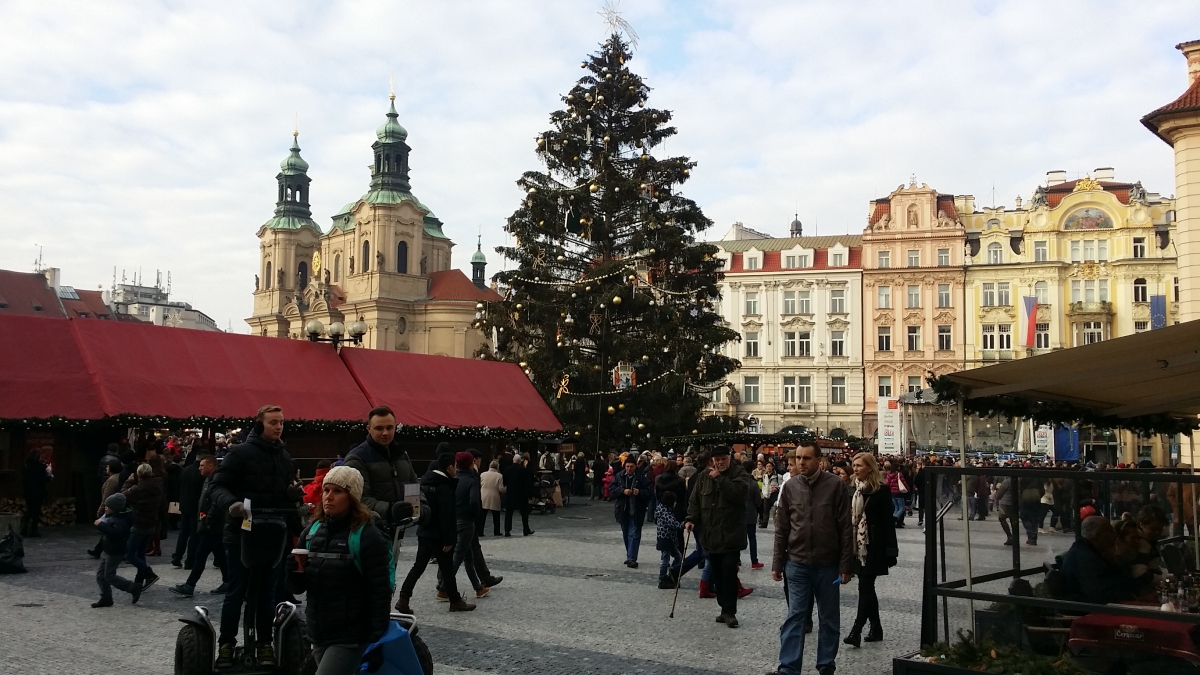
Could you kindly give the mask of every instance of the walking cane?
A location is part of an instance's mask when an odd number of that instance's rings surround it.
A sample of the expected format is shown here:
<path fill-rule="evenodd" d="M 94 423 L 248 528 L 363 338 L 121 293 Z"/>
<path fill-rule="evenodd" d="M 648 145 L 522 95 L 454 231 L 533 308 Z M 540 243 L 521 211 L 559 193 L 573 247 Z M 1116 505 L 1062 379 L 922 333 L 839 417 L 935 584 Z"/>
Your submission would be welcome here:
<path fill-rule="evenodd" d="M 681 557 L 680 567 L 676 577 L 676 582 L 673 602 L 669 618 L 673 619 L 681 581 L 683 561 L 683 557 L 685 556 L 689 546 L 691 530 L 687 529 L 685 536 L 685 543 Z"/>

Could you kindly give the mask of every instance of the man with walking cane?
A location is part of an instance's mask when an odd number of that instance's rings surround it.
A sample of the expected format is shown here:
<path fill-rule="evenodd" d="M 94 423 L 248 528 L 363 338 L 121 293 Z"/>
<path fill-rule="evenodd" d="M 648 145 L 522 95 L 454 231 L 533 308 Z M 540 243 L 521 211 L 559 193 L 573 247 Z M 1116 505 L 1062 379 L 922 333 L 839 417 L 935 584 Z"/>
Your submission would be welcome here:
<path fill-rule="evenodd" d="M 711 566 L 711 578 L 721 611 L 715 620 L 733 629 L 739 625 L 736 617 L 738 585 L 737 575 L 740 553 L 748 545 L 745 525 L 747 484 L 745 471 L 740 464 L 731 462 L 729 446 L 715 446 L 711 451 L 711 457 L 707 470 L 696 475 L 684 527 L 688 532 L 697 531 L 697 537 L 707 556 L 707 564 Z"/>

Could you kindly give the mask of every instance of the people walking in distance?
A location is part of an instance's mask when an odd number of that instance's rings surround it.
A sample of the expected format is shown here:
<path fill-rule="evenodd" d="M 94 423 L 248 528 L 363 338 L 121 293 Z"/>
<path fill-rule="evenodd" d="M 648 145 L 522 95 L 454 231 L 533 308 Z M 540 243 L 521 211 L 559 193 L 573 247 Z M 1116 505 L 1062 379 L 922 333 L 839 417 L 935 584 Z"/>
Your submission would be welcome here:
<path fill-rule="evenodd" d="M 621 528 L 625 550 L 625 565 L 637 569 L 642 527 L 645 520 L 647 505 L 653 490 L 647 474 L 639 469 L 635 455 L 631 454 L 625 460 L 622 471 L 616 474 L 610 487 L 610 494 L 613 498 L 615 518 Z"/>
<path fill-rule="evenodd" d="M 102 534 L 101 559 L 96 575 L 97 583 L 100 589 L 100 599 L 91 605 L 95 609 L 114 605 L 112 593 L 114 587 L 131 595 L 133 604 L 137 602 L 143 588 L 141 584 L 121 577 L 117 572 L 119 565 L 124 558 L 134 516 L 133 511 L 127 508 L 125 495 L 117 491 L 106 498 L 103 508 L 103 514 L 93 522 Z"/>
<path fill-rule="evenodd" d="M 22 473 L 23 493 L 25 504 L 25 510 L 20 521 L 20 532 L 21 536 L 36 537 L 41 536 L 38 530 L 42 507 L 47 497 L 47 486 L 53 478 L 51 467 L 42 461 L 42 451 L 35 448 L 28 451 L 25 464 Z"/>
<path fill-rule="evenodd" d="M 532 510 L 529 500 L 535 496 L 534 479 L 528 468 L 529 459 L 528 455 L 515 454 L 511 465 L 502 474 L 506 490 L 505 526 L 504 536 L 511 536 L 513 514 L 518 511 L 522 522 L 523 536 L 529 536 L 535 533 L 529 525 L 529 516 Z"/>
<path fill-rule="evenodd" d="M 697 538 L 705 553 L 706 565 L 721 611 L 715 620 L 731 628 L 738 627 L 737 610 L 738 588 L 737 574 L 740 552 L 747 546 L 746 529 L 746 492 L 749 488 L 749 480 L 742 465 L 731 461 L 730 448 L 722 445 L 712 448 L 707 470 L 696 475 L 691 492 L 685 529 L 698 531 Z"/>
<path fill-rule="evenodd" d="M 674 589 L 682 563 L 682 548 L 684 544 L 682 533 L 682 525 L 675 515 L 676 497 L 675 492 L 665 491 L 660 496 L 655 516 L 656 530 L 656 549 L 660 552 L 659 589 Z"/>
<path fill-rule="evenodd" d="M 198 462 L 193 461 L 181 469 L 179 476 L 179 531 L 175 549 L 171 560 L 173 567 L 191 569 L 196 548 L 196 528 L 198 521 L 198 512 L 200 496 L 205 480 Z"/>
<path fill-rule="evenodd" d="M 761 529 L 768 526 L 771 513 L 778 498 L 778 493 L 781 486 L 781 475 L 777 473 L 773 462 L 767 461 L 764 466 L 763 476 L 761 482 L 762 506 L 758 524 Z"/>
<path fill-rule="evenodd" d="M 876 582 L 877 577 L 888 574 L 888 569 L 897 563 L 898 552 L 890 491 L 879 471 L 874 455 L 864 452 L 857 455 L 853 460 L 854 488 L 851 504 L 851 517 L 854 557 L 853 566 L 858 579 L 859 596 L 857 613 L 851 630 L 842 642 L 858 648 L 861 640 L 872 642 L 881 641 L 883 636 Z M 861 635 L 862 630 L 869 622 L 870 628 L 864 639 Z"/>
<path fill-rule="evenodd" d="M 160 509 L 164 496 L 163 479 L 155 474 L 150 464 L 142 463 L 130 477 L 123 492 L 134 517 L 128 542 L 126 548 L 126 561 L 138 569 L 135 582 L 142 584 L 142 590 L 147 589 L 160 579 L 146 561 L 147 548 L 152 538 L 157 534 L 160 517 Z"/>
<path fill-rule="evenodd" d="M 466 602 L 458 592 L 453 569 L 453 556 L 457 535 L 455 459 L 453 454 L 445 452 L 438 455 L 421 481 L 422 504 L 428 507 L 429 513 L 420 513 L 417 531 L 418 545 L 414 562 L 403 583 L 396 606 L 398 611 L 408 614 L 412 613 L 410 602 L 415 586 L 431 560 L 436 560 L 452 612 L 474 610 L 476 605 Z"/>
<path fill-rule="evenodd" d="M 493 526 L 493 535 L 498 537 L 502 535 L 501 528 L 502 495 L 506 492 L 506 488 L 503 477 L 499 470 L 500 466 L 498 461 L 494 460 L 489 464 L 489 470 L 480 475 L 481 498 L 485 516 L 490 514 Z"/>
<path fill-rule="evenodd" d="M 200 454 L 197 458 L 196 463 L 203 480 L 197 507 L 196 542 L 190 573 L 186 581 L 168 589 L 172 593 L 185 597 L 191 597 L 205 569 L 210 552 L 222 576 L 221 584 L 211 592 L 218 595 L 224 594 L 228 588 L 229 571 L 225 561 L 225 553 L 222 541 L 224 520 L 223 513 L 212 506 L 212 477 L 217 468 L 216 458 L 209 454 Z"/>

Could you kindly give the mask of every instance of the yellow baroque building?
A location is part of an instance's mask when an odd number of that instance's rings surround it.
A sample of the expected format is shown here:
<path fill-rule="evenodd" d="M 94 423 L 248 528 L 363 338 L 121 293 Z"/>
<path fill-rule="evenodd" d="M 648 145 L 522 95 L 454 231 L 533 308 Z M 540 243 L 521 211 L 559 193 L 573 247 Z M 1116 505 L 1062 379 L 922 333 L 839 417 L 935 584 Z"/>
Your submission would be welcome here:
<path fill-rule="evenodd" d="M 246 320 L 255 335 L 304 339 L 309 321 L 320 320 L 325 327 L 361 321 L 365 324 L 364 347 L 471 358 L 486 337 L 473 327 L 478 302 L 500 301 L 500 296 L 485 285 L 486 259 L 479 246 L 472 259 L 472 279 L 450 265 L 453 242 L 443 233 L 441 221 L 411 193 L 407 132 L 399 123 L 393 100 L 385 122 L 377 131 L 369 191 L 334 214 L 332 227 L 325 233 L 312 219 L 309 204 L 309 164 L 301 158 L 297 138 L 280 168 L 275 216 L 259 227 L 260 265 L 255 284 L 253 316 Z"/>

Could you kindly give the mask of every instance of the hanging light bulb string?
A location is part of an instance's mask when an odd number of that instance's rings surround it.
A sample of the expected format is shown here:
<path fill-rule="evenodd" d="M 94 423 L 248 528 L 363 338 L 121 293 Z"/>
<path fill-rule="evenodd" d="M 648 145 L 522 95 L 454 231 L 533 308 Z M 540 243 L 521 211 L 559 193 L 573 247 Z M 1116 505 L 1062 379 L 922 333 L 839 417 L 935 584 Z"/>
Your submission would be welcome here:
<path fill-rule="evenodd" d="M 623 389 L 616 389 L 604 391 L 584 393 L 574 392 L 564 392 L 564 395 L 589 397 L 594 396 L 604 396 L 608 395 L 621 394 L 629 391 L 647 386 L 664 378 L 672 374 L 678 374 L 675 370 L 669 369 L 659 375 L 644 382 L 640 382 L 636 385 L 632 385 Z"/>

